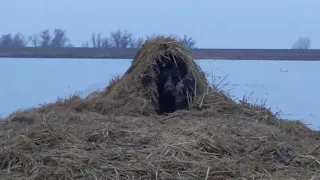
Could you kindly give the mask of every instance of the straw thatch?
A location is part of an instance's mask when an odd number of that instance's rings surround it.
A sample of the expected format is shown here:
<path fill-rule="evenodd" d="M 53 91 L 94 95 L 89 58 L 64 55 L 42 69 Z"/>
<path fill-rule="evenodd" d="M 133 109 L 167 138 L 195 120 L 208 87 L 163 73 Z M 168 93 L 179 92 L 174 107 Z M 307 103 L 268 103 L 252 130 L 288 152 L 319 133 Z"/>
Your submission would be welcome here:
<path fill-rule="evenodd" d="M 156 38 L 145 42 L 133 60 L 131 65 L 123 76 L 115 83 L 105 91 L 105 96 L 108 101 L 105 100 L 101 101 L 109 104 L 100 104 L 101 112 L 105 113 L 112 110 L 117 109 L 119 112 L 134 115 L 140 114 L 147 115 L 155 114 L 158 108 L 157 91 L 157 77 L 160 64 L 171 63 L 177 65 L 184 76 L 183 79 L 191 78 L 196 81 L 192 88 L 196 96 L 190 99 L 190 104 L 191 108 L 208 90 L 208 83 L 203 72 L 201 70 L 188 51 L 181 42 L 173 38 L 157 37 Z"/>
<path fill-rule="evenodd" d="M 198 84 L 198 99 L 194 101 L 192 110 L 177 111 L 167 116 L 158 116 L 155 111 L 152 85 L 141 83 L 138 69 L 148 75 L 151 71 L 144 71 L 149 65 L 139 65 L 153 61 L 143 61 L 144 57 L 153 57 L 147 53 L 156 51 L 151 51 L 153 45 L 168 42 L 172 43 L 170 47 L 176 47 L 176 53 L 181 46 L 170 39 L 159 38 L 154 41 L 148 41 L 137 55 L 132 66 L 123 77 L 116 79 L 102 92 L 95 92 L 85 99 L 75 96 L 36 108 L 21 112 L 16 112 L 0 124 L 0 179 L 26 179 L 30 180 L 55 179 L 77 179 L 81 180 L 94 179 L 180 179 L 206 179 L 275 179 L 279 180 L 292 179 L 320 179 L 320 173 L 319 132 L 311 130 L 301 122 L 297 121 L 280 120 L 265 107 L 249 105 L 244 99 L 240 104 L 235 102 L 222 92 L 213 87 L 205 89 L 208 84 L 202 77 L 201 70 L 195 68 L 193 72 L 203 82 Z M 191 67 L 198 67 L 190 61 Z"/>

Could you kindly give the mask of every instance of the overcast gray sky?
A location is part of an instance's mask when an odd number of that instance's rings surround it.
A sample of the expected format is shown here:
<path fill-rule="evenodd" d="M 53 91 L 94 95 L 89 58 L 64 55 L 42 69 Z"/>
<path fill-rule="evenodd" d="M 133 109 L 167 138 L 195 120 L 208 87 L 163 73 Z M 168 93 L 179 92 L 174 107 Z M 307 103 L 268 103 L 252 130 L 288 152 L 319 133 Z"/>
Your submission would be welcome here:
<path fill-rule="evenodd" d="M 65 29 L 74 44 L 79 45 L 90 37 L 92 32 L 101 32 L 107 36 L 111 30 L 122 29 L 126 28 L 132 32 L 137 36 L 143 36 L 158 33 L 182 35 L 185 34 L 192 36 L 197 40 L 198 47 L 203 48 L 290 48 L 294 41 L 300 36 L 310 36 L 311 40 L 311 48 L 320 48 L 320 13 L 319 9 L 320 5 L 320 0 L 270 0 L 266 1 L 248 0 L 231 0 L 227 1 L 217 0 L 199 0 L 195 1 L 177 0 L 163 0 L 159 1 L 141 0 L 130 1 L 126 0 L 25 0 L 0 0 L 0 15 L 2 24 L 0 30 L 0 34 L 11 32 L 20 32 L 28 35 L 42 30 L 46 28 L 52 29 L 57 28 Z"/>

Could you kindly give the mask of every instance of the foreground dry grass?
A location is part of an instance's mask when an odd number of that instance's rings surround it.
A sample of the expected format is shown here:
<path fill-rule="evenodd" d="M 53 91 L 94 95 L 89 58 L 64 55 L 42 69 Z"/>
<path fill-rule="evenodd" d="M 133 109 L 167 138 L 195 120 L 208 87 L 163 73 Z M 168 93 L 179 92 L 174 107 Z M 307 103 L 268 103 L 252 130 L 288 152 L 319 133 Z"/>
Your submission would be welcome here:
<path fill-rule="evenodd" d="M 1 179 L 287 179 L 291 178 L 300 179 L 318 179 L 320 170 L 319 139 L 319 132 L 311 131 L 299 122 L 289 121 L 280 121 L 273 123 L 266 121 L 256 121 L 256 118 L 222 113 L 214 114 L 210 110 L 196 111 L 180 111 L 167 116 L 146 116 L 138 117 L 105 115 L 80 109 L 87 101 L 76 96 L 72 98 L 27 111 L 15 113 L 6 121 L 2 125 L 0 138 L 1 142 L 0 156 L 1 160 Z M 261 112 L 266 110 L 260 107 Z"/>

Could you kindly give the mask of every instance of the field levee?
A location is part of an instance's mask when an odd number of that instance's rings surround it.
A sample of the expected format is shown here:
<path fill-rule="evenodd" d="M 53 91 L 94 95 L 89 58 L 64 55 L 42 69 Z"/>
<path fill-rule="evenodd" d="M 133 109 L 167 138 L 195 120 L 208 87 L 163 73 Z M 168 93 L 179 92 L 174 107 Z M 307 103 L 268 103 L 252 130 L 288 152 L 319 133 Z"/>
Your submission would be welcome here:
<path fill-rule="evenodd" d="M 130 48 L 107 48 L 109 49 L 101 48 L 84 48 L 80 47 L 70 48 L 46 48 L 28 47 L 23 48 L 0 48 L 0 58 L 82 58 L 95 59 L 99 58 L 106 59 L 133 59 L 138 49 Z M 190 51 L 192 55 L 195 59 L 206 59 L 229 60 L 278 60 L 301 61 L 320 61 L 320 49 L 299 50 L 289 49 L 194 49 Z"/>

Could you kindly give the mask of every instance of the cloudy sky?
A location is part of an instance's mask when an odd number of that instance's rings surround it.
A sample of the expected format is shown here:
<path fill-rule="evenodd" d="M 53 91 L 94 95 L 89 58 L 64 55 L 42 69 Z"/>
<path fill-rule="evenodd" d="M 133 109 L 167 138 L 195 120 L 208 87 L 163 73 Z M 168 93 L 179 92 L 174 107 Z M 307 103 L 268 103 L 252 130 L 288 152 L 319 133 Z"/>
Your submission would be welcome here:
<path fill-rule="evenodd" d="M 90 37 L 92 32 L 101 32 L 106 35 L 111 31 L 120 28 L 129 30 L 137 36 L 143 36 L 156 33 L 171 34 L 181 35 L 186 34 L 194 37 L 197 41 L 198 47 L 207 48 L 290 48 L 294 41 L 300 36 L 309 36 L 312 41 L 312 48 L 320 48 L 320 21 L 319 0 L 270 0 L 266 1 L 246 0 L 231 0 L 227 1 L 217 0 L 199 0 L 195 1 L 175 0 L 163 0 L 159 1 L 141 0 L 130 1 L 126 0 L 25 0 L 0 0 L 1 4 L 0 9 L 0 15 L 2 24 L 0 30 L 1 34 L 12 32 L 20 32 L 28 35 L 46 29 L 60 28 L 65 30 L 74 43 L 79 45 Z"/>

